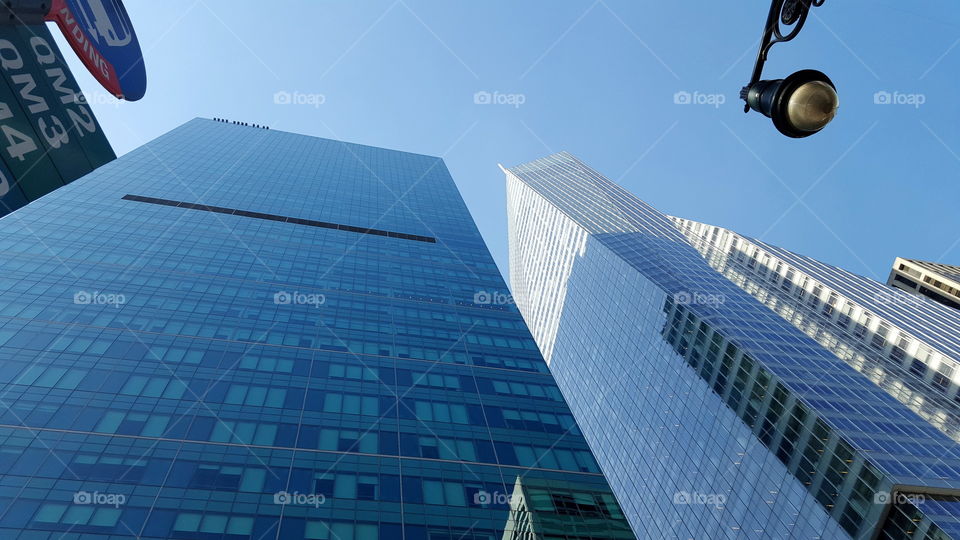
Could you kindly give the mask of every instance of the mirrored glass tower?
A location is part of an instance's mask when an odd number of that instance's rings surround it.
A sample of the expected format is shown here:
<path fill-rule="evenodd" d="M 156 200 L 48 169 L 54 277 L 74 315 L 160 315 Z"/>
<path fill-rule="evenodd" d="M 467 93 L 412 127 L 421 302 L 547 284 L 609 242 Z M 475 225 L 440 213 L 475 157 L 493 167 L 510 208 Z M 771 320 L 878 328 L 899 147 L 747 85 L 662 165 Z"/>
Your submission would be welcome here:
<path fill-rule="evenodd" d="M 534 530 L 538 538 L 625 539 L 634 537 L 523 321 L 442 160 L 438 158 L 207 120 L 195 120 L 0 220 L 0 539 L 149 539 L 498 540 Z"/>
<path fill-rule="evenodd" d="M 728 231 L 665 216 L 565 152 L 506 170 L 510 235 L 510 279 L 518 305 L 637 535 L 649 538 L 960 538 L 960 452 L 954 371 L 960 357 L 956 343 L 960 316 L 952 309 Z"/>

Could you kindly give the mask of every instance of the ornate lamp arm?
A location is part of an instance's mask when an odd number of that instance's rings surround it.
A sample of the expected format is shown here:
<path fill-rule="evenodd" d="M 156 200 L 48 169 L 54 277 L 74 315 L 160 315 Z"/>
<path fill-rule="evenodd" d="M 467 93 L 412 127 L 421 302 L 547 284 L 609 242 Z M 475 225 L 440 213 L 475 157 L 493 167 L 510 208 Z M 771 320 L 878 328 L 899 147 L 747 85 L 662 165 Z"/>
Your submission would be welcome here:
<path fill-rule="evenodd" d="M 747 95 L 750 87 L 761 80 L 762 73 L 769 51 L 774 44 L 791 41 L 800 33 L 808 17 L 810 8 L 822 6 L 825 0 L 773 0 L 764 30 L 759 51 L 752 76 L 748 85 L 741 90 L 741 98 L 747 101 Z M 749 112 L 751 107 L 748 102 L 745 106 L 745 112 Z M 780 27 L 784 24 L 786 28 Z"/>

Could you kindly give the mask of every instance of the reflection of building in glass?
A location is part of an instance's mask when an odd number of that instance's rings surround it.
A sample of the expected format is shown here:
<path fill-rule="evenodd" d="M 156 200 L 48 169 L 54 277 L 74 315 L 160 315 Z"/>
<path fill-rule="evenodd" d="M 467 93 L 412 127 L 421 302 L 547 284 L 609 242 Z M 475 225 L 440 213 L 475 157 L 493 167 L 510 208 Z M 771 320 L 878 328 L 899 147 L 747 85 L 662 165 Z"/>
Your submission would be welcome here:
<path fill-rule="evenodd" d="M 538 480 L 529 480 L 517 477 L 508 503 L 511 510 L 502 540 L 566 540 L 599 538 L 622 539 L 631 539 L 635 538 L 610 491 L 586 491 L 578 486 L 565 485 L 561 482 Z M 611 523 L 620 524 L 618 529 L 612 528 Z"/>
<path fill-rule="evenodd" d="M 908 292 L 925 296 L 953 308 L 960 309 L 960 266 L 956 266 L 910 259 L 898 258 L 895 261 L 887 282 L 889 285 Z"/>
<path fill-rule="evenodd" d="M 511 282 L 515 299 L 637 535 L 649 537 L 867 538 L 960 538 L 960 506 L 952 502 L 960 493 L 960 425 L 954 376 L 960 353 L 959 312 L 783 250 L 721 229 L 663 215 L 568 154 L 562 153 L 507 170 Z"/>
<path fill-rule="evenodd" d="M 953 439 L 960 441 L 960 397 L 957 392 L 960 379 L 960 315 L 944 306 L 891 289 L 878 282 L 720 228 L 675 218 L 676 224 L 712 267 L 864 375 Z"/>
<path fill-rule="evenodd" d="M 504 300 L 506 286 L 444 164 L 440 158 L 197 119 L 0 220 L 0 538 L 120 538 L 206 540 L 308 539 L 315 540 L 500 540 L 510 505 L 489 505 L 481 493 L 509 493 L 517 476 L 548 493 L 601 493 L 611 518 L 565 513 L 573 529 L 589 527 L 595 540 L 624 537 L 611 492 L 516 307 Z"/>

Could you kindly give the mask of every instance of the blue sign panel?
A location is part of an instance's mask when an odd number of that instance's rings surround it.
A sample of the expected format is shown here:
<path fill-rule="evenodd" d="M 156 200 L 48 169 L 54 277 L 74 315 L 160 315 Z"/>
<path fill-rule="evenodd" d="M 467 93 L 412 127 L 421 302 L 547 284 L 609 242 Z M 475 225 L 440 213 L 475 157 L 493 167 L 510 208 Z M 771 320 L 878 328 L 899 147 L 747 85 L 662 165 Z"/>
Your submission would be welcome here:
<path fill-rule="evenodd" d="M 47 19 L 56 22 L 81 60 L 102 85 L 116 97 L 135 102 L 144 96 L 146 89 L 146 74 L 141 48 L 129 18 L 121 0 L 54 0 Z"/>

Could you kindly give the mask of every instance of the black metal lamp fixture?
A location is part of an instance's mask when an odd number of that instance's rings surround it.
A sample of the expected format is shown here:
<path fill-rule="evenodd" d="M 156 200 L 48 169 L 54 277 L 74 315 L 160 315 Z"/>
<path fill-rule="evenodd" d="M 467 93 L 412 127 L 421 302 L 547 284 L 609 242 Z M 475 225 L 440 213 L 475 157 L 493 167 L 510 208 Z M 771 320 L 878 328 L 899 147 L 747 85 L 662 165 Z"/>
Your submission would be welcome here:
<path fill-rule="evenodd" d="M 772 119 L 775 126 L 781 133 L 793 138 L 807 137 L 821 131 L 836 115 L 839 104 L 839 98 L 834 84 L 824 73 L 814 70 L 801 70 L 784 79 L 772 80 L 761 80 L 762 73 L 769 51 L 774 44 L 793 40 L 800 32 L 808 18 L 810 7 L 820 7 L 826 0 L 773 0 L 764 31 L 751 82 L 741 90 L 740 97 L 746 102 L 745 113 L 753 109 Z M 791 27 L 785 34 L 780 24 Z"/>

